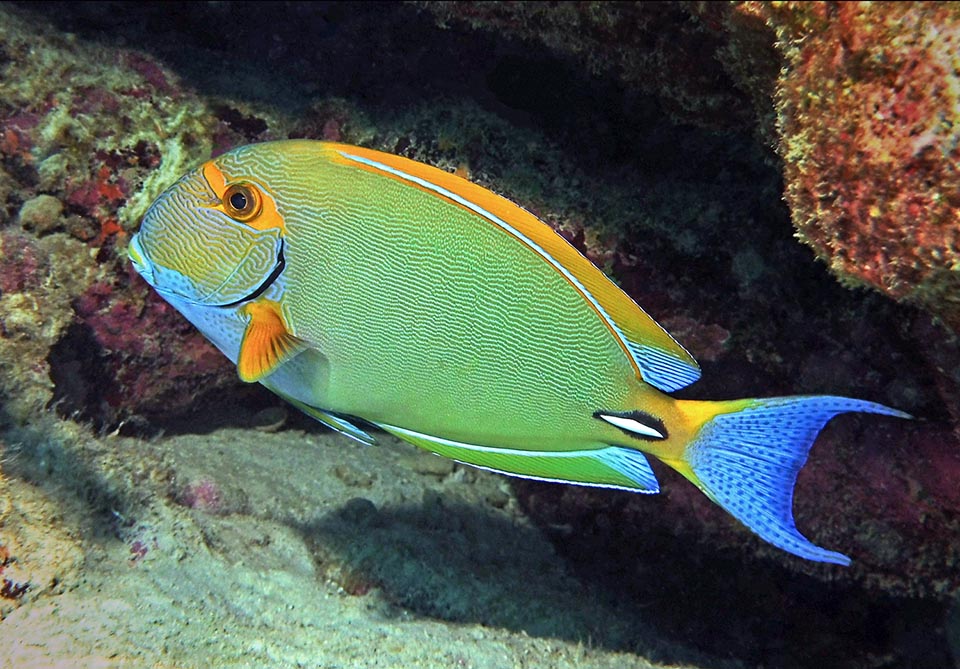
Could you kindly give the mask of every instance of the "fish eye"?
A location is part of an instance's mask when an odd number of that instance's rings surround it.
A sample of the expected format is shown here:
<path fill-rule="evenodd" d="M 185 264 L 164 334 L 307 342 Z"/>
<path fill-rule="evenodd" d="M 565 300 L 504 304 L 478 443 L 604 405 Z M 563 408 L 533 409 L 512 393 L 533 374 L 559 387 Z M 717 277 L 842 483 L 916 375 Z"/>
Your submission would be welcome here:
<path fill-rule="evenodd" d="M 237 183 L 228 187 L 221 198 L 222 204 L 227 214 L 238 221 L 247 221 L 259 214 L 261 209 L 261 198 L 258 190 L 249 183 Z"/>

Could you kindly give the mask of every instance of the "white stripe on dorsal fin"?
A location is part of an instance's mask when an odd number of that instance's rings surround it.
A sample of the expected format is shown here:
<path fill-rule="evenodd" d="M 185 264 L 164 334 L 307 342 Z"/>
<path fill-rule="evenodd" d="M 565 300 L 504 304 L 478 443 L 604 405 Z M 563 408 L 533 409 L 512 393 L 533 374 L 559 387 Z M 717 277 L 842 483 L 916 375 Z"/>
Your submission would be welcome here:
<path fill-rule="evenodd" d="M 517 238 L 538 254 L 576 288 L 602 319 L 619 342 L 624 352 L 632 362 L 638 378 L 663 391 L 670 392 L 684 387 L 700 378 L 700 369 L 693 357 L 623 291 L 589 260 L 548 225 L 516 204 L 478 185 L 434 167 L 405 158 L 365 148 L 333 143 L 324 143 L 334 160 L 413 185 L 466 209 Z"/>

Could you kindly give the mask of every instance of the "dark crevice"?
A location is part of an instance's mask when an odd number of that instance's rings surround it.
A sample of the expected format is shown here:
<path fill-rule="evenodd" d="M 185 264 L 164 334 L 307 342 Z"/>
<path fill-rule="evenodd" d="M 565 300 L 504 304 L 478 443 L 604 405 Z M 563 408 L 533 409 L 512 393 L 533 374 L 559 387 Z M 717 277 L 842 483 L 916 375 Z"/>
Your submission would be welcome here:
<path fill-rule="evenodd" d="M 112 375 L 103 362 L 101 347 L 88 327 L 78 323 L 72 323 L 62 337 L 52 346 L 48 357 L 51 379 L 54 384 L 52 406 L 61 417 L 92 423 L 97 430 L 103 427 L 103 412 L 101 406 L 113 383 Z"/>

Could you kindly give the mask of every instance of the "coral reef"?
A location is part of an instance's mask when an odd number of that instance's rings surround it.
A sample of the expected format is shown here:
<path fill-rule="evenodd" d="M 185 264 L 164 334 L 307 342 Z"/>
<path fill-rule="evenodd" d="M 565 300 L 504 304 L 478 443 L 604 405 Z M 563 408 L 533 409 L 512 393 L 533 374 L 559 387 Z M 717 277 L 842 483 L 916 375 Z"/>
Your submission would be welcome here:
<path fill-rule="evenodd" d="M 0 369 L 0 384 L 11 399 L 4 407 L 8 416 L 21 423 L 54 400 L 64 415 L 73 415 L 105 425 L 144 411 L 189 407 L 196 396 L 234 382 L 229 369 L 209 344 L 185 327 L 186 323 L 127 273 L 124 249 L 127 237 L 151 201 L 186 168 L 209 154 L 215 141 L 237 143 L 237 137 L 210 108 L 180 86 L 176 77 L 144 53 L 93 46 L 29 22 L 9 7 L 0 26 L 2 99 L 0 103 L 0 171 L 5 208 L 0 209 L 0 223 L 20 224 L 23 234 L 9 227 L 0 232 Z"/>
<path fill-rule="evenodd" d="M 96 263 L 96 250 L 61 232 L 39 238 L 8 228 L 1 228 L 0 233 L 0 386 L 6 399 L 2 411 L 19 423 L 40 414 L 53 398 L 54 388 L 48 356 L 52 347 L 59 341 L 73 321 L 71 301 L 106 271 Z"/>
<path fill-rule="evenodd" d="M 837 276 L 855 284 L 872 286 L 892 297 L 920 304 L 960 332 L 960 110 L 960 8 L 950 3 L 789 3 L 782 7 L 765 7 L 788 62 L 778 84 L 777 102 L 787 200 L 800 238 L 811 245 Z"/>

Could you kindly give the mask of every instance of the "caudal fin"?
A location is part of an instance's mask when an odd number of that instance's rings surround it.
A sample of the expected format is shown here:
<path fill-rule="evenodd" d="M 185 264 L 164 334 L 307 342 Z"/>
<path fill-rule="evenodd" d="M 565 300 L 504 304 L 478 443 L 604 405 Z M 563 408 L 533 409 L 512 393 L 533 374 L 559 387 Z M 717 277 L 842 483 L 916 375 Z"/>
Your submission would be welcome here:
<path fill-rule="evenodd" d="M 910 418 L 907 414 L 876 403 L 835 396 L 797 396 L 698 404 L 706 418 L 686 448 L 679 470 L 708 496 L 763 539 L 786 551 L 809 560 L 848 565 L 851 560 L 845 555 L 816 546 L 798 532 L 792 515 L 793 493 L 798 474 L 818 433 L 831 418 L 844 412 L 863 412 Z"/>

